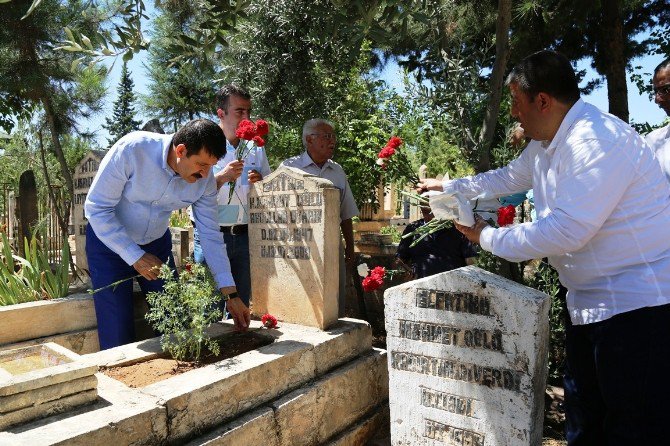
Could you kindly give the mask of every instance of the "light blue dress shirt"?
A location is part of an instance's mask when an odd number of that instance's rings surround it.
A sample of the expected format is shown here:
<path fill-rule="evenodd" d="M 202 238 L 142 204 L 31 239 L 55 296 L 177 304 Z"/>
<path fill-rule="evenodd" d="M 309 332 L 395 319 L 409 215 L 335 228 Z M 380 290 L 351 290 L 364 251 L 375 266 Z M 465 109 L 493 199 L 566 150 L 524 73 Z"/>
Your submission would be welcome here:
<path fill-rule="evenodd" d="M 179 176 L 166 162 L 173 135 L 165 135 L 147 132 L 133 132 L 120 139 L 106 154 L 94 179 L 85 202 L 85 215 L 99 239 L 131 266 L 140 259 L 145 252 L 139 247 L 160 238 L 167 231 L 172 211 L 192 206 L 193 216 L 200 233 L 201 243 L 206 260 L 219 287 L 234 286 L 223 239 L 216 220 L 216 183 L 212 174 L 193 183 L 189 183 Z"/>

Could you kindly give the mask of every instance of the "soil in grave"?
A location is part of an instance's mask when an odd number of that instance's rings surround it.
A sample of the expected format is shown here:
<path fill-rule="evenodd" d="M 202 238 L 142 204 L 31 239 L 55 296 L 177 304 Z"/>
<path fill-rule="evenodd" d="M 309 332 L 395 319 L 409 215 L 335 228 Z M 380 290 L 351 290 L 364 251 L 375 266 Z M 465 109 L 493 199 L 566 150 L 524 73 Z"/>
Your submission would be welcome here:
<path fill-rule="evenodd" d="M 220 355 L 209 354 L 204 356 L 199 363 L 177 361 L 167 356 L 152 359 L 129 365 L 110 367 L 103 367 L 100 371 L 106 375 L 123 383 L 133 388 L 143 387 L 172 377 L 188 371 L 226 359 L 234 357 L 272 343 L 274 339 L 270 336 L 263 334 L 251 332 L 244 333 L 234 333 L 218 339 L 220 347 Z"/>

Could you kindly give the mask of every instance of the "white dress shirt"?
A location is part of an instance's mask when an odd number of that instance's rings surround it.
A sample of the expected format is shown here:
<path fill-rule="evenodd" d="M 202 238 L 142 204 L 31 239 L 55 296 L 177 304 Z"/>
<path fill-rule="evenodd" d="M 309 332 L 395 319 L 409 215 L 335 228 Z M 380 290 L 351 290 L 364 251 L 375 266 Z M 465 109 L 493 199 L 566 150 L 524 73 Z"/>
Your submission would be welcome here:
<path fill-rule="evenodd" d="M 306 151 L 301 154 L 287 159 L 282 162 L 280 166 L 284 166 L 296 168 L 312 175 L 329 180 L 340 190 L 340 215 L 341 221 L 346 220 L 358 215 L 359 211 L 349 185 L 346 174 L 339 164 L 329 159 L 321 168 L 315 164 Z"/>
<path fill-rule="evenodd" d="M 167 158 L 173 136 L 140 131 L 131 133 L 120 139 L 105 155 L 91 186 L 85 202 L 85 215 L 98 238 L 128 264 L 133 265 L 146 253 L 138 245 L 148 244 L 164 235 L 168 228 L 171 212 L 192 205 L 194 219 L 199 230 L 203 251 L 208 264 L 219 287 L 234 286 L 223 238 L 216 221 L 216 183 L 212 174 L 191 184 L 179 176 L 167 163 Z"/>
<path fill-rule="evenodd" d="M 668 181 L 670 181 L 670 123 L 669 125 L 655 130 L 646 135 L 645 140 L 655 154 Z"/>
<path fill-rule="evenodd" d="M 670 302 L 670 189 L 652 152 L 637 133 L 621 120 L 579 100 L 570 108 L 552 141 L 543 143 L 532 142 L 518 158 L 503 168 L 463 179 L 443 182 L 445 192 L 459 192 L 470 199 L 488 192 L 489 196 L 502 196 L 533 188 L 538 221 L 502 228 L 485 228 L 479 237 L 482 248 L 504 258 L 515 261 L 546 257 L 557 270 L 561 281 L 568 289 L 567 304 L 573 324 L 585 324 L 601 321 L 621 313 L 644 307 L 663 305 Z"/>
<path fill-rule="evenodd" d="M 236 182 L 232 197 L 230 194 L 230 188 L 229 183 L 225 183 L 219 188 L 217 196 L 217 212 L 218 222 L 220 226 L 228 226 L 248 223 L 248 195 L 251 186 L 248 181 L 248 172 L 251 170 L 257 170 L 264 178 L 271 173 L 269 164 L 264 147 L 256 147 L 254 146 L 245 157 L 243 172 Z M 235 160 L 235 149 L 229 141 L 226 141 L 227 151 L 214 167 L 212 172 L 215 174 L 224 169 L 227 164 Z M 239 144 L 253 144 L 244 140 L 240 140 Z"/>

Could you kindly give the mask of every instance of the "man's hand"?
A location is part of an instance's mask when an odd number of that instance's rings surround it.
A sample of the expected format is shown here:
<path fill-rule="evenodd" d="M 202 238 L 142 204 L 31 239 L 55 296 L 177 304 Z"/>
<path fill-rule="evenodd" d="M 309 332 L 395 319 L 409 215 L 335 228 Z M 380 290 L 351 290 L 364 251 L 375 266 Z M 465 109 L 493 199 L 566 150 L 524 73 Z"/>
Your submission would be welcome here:
<path fill-rule="evenodd" d="M 250 313 L 249 309 L 239 297 L 238 297 L 227 300 L 226 305 L 226 309 L 231 315 L 234 321 L 235 329 L 238 331 L 246 331 L 250 324 Z M 228 294 L 236 291 L 235 287 L 226 287 L 221 289 L 222 294 Z"/>
<path fill-rule="evenodd" d="M 442 181 L 437 179 L 431 178 L 420 180 L 417 187 L 417 192 L 420 193 L 431 190 L 436 191 L 443 191 Z"/>
<path fill-rule="evenodd" d="M 233 160 L 224 167 L 224 169 L 217 173 L 215 176 L 217 184 L 217 188 L 220 188 L 223 184 L 234 181 L 239 178 L 242 172 L 244 165 L 244 161 Z"/>
<path fill-rule="evenodd" d="M 471 227 L 464 226 L 454 222 L 456 228 L 469 240 L 474 243 L 479 244 L 480 236 L 481 232 L 485 227 L 489 226 L 487 222 L 482 218 L 479 215 L 475 214 L 475 224 Z"/>
<path fill-rule="evenodd" d="M 261 173 L 257 171 L 252 169 L 253 170 L 249 170 L 248 175 L 248 180 L 249 184 L 253 184 L 258 181 L 262 180 L 263 177 Z"/>
<path fill-rule="evenodd" d="M 157 257 L 149 253 L 145 253 L 138 261 L 133 264 L 133 266 L 138 273 L 148 280 L 155 280 L 158 278 L 159 270 L 163 262 Z"/>

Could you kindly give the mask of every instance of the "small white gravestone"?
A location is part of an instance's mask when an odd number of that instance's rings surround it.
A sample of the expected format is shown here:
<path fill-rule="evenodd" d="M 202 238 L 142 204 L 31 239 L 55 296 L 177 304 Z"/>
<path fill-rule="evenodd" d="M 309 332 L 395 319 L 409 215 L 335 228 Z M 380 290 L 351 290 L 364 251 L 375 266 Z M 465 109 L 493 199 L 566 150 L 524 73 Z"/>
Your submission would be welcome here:
<path fill-rule="evenodd" d="M 193 228 L 170 227 L 172 246 L 172 252 L 176 267 L 180 269 L 190 256 L 193 249 Z"/>
<path fill-rule="evenodd" d="M 74 189 L 73 210 L 73 221 L 75 236 L 76 266 L 83 269 L 88 269 L 88 264 L 85 251 L 86 237 L 86 230 L 88 222 L 84 214 L 84 204 L 89 190 L 105 152 L 96 150 L 88 152 L 76 167 L 73 176 Z"/>
<path fill-rule="evenodd" d="M 258 316 L 268 312 L 282 321 L 325 329 L 338 318 L 340 220 L 339 215 L 340 192 L 330 181 L 313 176 L 291 168 L 282 167 L 261 181 L 254 184 L 249 196 L 249 236 L 252 288 L 252 313 Z"/>
<path fill-rule="evenodd" d="M 391 439 L 393 445 L 524 446 L 541 444 L 546 381 L 550 296 L 474 267 L 466 267 L 411 282 L 389 289 L 385 293 L 385 304 L 390 391 Z"/>

